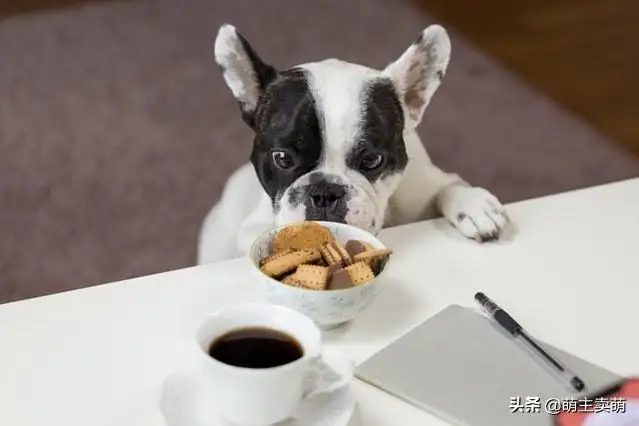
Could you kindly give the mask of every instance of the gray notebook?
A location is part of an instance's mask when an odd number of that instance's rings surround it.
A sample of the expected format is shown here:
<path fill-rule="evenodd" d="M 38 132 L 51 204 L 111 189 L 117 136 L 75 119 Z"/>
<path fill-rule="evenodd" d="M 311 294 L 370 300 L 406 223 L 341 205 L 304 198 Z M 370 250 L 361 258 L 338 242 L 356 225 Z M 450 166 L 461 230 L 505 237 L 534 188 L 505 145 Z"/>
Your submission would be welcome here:
<path fill-rule="evenodd" d="M 540 361 L 515 339 L 504 331 L 490 319 L 468 308 L 455 305 L 446 308 L 370 358 L 356 369 L 356 377 L 456 425 L 485 426 L 548 426 L 554 423 L 544 406 L 547 400 L 554 398 L 561 399 L 580 395 L 558 379 L 546 365 Z M 585 395 L 618 381 L 620 376 L 542 342 L 544 349 L 561 361 L 586 383 Z M 538 403 L 534 398 L 539 398 L 539 412 L 535 413 Z"/>

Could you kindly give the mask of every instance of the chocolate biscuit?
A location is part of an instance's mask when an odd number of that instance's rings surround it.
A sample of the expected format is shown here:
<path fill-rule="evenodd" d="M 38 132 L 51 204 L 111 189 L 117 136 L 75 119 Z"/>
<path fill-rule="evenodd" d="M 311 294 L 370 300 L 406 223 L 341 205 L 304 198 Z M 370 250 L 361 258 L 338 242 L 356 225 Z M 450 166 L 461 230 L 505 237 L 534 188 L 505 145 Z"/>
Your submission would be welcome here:
<path fill-rule="evenodd" d="M 328 287 L 329 290 L 337 290 L 349 288 L 354 286 L 354 283 L 349 273 L 346 269 L 340 269 L 334 273 L 331 277 Z"/>
<path fill-rule="evenodd" d="M 361 241 L 357 240 L 350 240 L 345 244 L 345 248 L 349 255 L 354 258 L 357 254 L 361 253 L 367 250 L 367 247 Z"/>

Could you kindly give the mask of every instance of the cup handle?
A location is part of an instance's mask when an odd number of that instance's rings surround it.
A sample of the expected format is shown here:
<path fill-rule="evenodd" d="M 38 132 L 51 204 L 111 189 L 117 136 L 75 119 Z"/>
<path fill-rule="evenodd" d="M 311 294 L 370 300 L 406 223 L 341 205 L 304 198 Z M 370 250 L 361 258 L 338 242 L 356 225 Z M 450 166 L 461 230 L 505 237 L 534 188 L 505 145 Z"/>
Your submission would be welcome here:
<path fill-rule="evenodd" d="M 354 363 L 343 356 L 325 352 L 312 360 L 312 366 L 306 379 L 304 389 L 304 399 L 311 398 L 317 395 L 325 393 L 331 393 L 349 385 L 353 377 Z"/>

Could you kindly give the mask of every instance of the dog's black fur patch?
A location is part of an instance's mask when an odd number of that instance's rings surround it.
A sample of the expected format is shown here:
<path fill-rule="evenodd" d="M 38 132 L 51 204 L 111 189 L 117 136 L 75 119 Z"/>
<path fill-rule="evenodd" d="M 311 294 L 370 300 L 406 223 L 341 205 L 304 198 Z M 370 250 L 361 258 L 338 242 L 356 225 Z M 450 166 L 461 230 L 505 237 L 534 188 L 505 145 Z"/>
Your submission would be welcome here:
<path fill-rule="evenodd" d="M 353 149 L 346 159 L 347 167 L 360 171 L 369 181 L 374 182 L 385 175 L 403 171 L 406 166 L 408 159 L 403 138 L 404 120 L 403 110 L 396 91 L 390 79 L 381 78 L 371 82 L 363 93 L 362 103 L 364 110 L 362 120 L 362 125 Z M 362 159 L 368 155 L 374 155 L 379 154 L 384 155 L 384 162 L 379 168 L 372 170 L 361 169 Z"/>
<path fill-rule="evenodd" d="M 302 69 L 292 69 L 278 73 L 278 78 L 266 87 L 256 109 L 254 130 L 256 134 L 250 159 L 265 191 L 274 203 L 288 187 L 301 176 L 313 170 L 319 162 L 321 154 L 322 138 L 314 99 L 309 89 L 305 73 Z M 282 150 L 291 155 L 294 165 L 290 169 L 282 170 L 273 163 L 271 154 L 273 150 Z"/>
<path fill-rule="evenodd" d="M 309 88 L 306 72 L 298 67 L 278 73 L 277 79 L 267 86 L 258 104 L 253 127 L 256 133 L 251 159 L 260 182 L 276 208 L 284 191 L 300 177 L 312 171 L 319 163 L 321 157 L 323 144 L 317 108 L 312 94 Z M 314 220 L 345 221 L 347 210 L 346 187 L 336 188 L 340 185 L 321 173 L 310 174 L 308 184 L 290 192 L 287 202 L 294 206 L 304 203 L 307 219 Z M 283 150 L 292 157 L 294 166 L 283 171 L 273 163 L 271 154 L 274 150 Z"/>

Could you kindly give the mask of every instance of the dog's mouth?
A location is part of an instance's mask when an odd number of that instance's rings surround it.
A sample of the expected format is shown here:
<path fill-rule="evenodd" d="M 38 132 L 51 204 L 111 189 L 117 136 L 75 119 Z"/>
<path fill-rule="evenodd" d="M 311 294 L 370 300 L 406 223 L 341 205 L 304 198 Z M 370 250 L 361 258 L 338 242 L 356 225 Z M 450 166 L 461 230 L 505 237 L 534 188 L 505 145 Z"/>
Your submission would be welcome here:
<path fill-rule="evenodd" d="M 305 204 L 306 220 L 319 220 L 324 221 L 346 223 L 347 219 L 347 215 L 349 210 L 347 202 L 345 199 L 330 203 L 323 203 L 319 204 L 310 197 Z"/>
<path fill-rule="evenodd" d="M 319 221 L 333 222 L 338 223 L 342 223 L 346 224 L 347 222 L 345 216 L 341 216 L 332 214 L 328 212 L 322 212 L 310 211 L 312 212 L 307 212 L 306 216 L 306 220 Z"/>
<path fill-rule="evenodd" d="M 319 221 L 347 224 L 374 233 L 379 217 L 378 206 L 375 202 L 375 198 L 370 196 L 366 189 L 332 176 L 322 176 L 322 179 L 312 178 L 317 175 L 312 175 L 306 180 L 288 188 L 279 201 L 279 206 L 275 210 L 277 218 L 276 222 L 282 224 L 304 220 Z"/>

